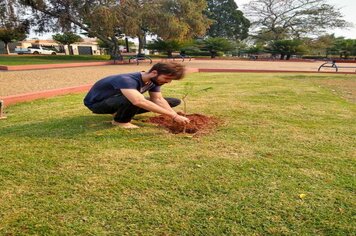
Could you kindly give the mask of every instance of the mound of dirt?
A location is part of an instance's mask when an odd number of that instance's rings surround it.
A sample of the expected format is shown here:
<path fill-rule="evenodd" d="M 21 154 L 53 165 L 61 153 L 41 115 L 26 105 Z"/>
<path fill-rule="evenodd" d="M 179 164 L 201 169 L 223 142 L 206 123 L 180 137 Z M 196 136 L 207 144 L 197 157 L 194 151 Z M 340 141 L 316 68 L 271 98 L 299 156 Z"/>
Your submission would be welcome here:
<path fill-rule="evenodd" d="M 156 124 L 169 130 L 169 132 L 176 134 L 181 133 L 187 133 L 191 134 L 202 133 L 206 133 L 208 132 L 218 124 L 218 120 L 215 118 L 206 116 L 199 114 L 188 114 L 184 116 L 190 119 L 190 123 L 185 126 L 178 123 L 172 120 L 172 118 L 166 115 L 162 115 L 154 117 L 149 118 L 148 121 L 150 123 Z"/>

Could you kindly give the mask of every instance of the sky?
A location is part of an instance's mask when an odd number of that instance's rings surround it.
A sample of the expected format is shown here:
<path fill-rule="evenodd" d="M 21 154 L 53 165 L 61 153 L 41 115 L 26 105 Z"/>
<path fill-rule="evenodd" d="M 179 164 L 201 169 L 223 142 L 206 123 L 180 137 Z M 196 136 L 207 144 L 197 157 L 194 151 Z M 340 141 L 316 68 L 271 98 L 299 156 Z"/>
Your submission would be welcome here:
<path fill-rule="evenodd" d="M 329 31 L 328 33 L 334 33 L 336 37 L 342 36 L 346 38 L 355 39 L 356 39 L 356 1 L 354 0 L 328 0 L 328 3 L 335 6 L 340 9 L 341 13 L 345 16 L 344 17 L 345 20 L 354 24 L 354 27 L 353 27 L 346 29 L 337 29 Z M 52 34 L 36 35 L 32 33 L 29 36 L 29 38 L 33 38 L 36 37 L 42 39 L 51 39 Z M 243 4 L 246 4 L 250 2 L 250 0 L 235 0 L 240 10 L 243 10 Z"/>
<path fill-rule="evenodd" d="M 327 2 L 332 5 L 337 6 L 335 7 L 340 8 L 340 12 L 344 15 L 344 20 L 345 20 L 354 24 L 354 27 L 353 27 L 346 29 L 335 29 L 328 32 L 329 34 L 334 33 L 336 37 L 340 37 L 342 36 L 346 38 L 355 39 L 356 39 L 356 1 L 354 0 L 328 0 Z M 243 4 L 246 4 L 250 2 L 250 0 L 235 0 L 240 10 L 243 10 Z"/>

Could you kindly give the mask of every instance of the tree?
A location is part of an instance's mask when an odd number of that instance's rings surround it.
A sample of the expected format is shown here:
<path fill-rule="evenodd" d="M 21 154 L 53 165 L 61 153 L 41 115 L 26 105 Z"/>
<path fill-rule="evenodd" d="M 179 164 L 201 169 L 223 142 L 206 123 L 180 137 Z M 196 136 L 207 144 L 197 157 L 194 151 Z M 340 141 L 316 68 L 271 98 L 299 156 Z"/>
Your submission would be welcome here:
<path fill-rule="evenodd" d="M 250 26 L 250 21 L 244 17 L 243 13 L 238 9 L 237 5 L 234 0 L 207 0 L 208 7 L 206 12 L 207 18 L 214 20 L 214 23 L 210 27 L 207 33 L 208 36 L 213 37 L 221 37 L 234 40 L 240 40 L 244 39 L 248 37 L 248 30 Z"/>
<path fill-rule="evenodd" d="M 180 50 L 181 46 L 181 44 L 179 41 L 175 40 L 167 40 L 165 41 L 161 39 L 156 39 L 151 43 L 147 45 L 146 49 L 156 50 L 160 52 L 166 52 L 168 57 L 173 57 L 172 53 L 175 51 Z"/>
<path fill-rule="evenodd" d="M 275 40 L 277 41 L 272 41 L 268 47 L 266 48 L 268 53 L 269 52 L 273 54 L 280 54 L 280 59 L 283 60 L 286 56 L 286 60 L 290 60 L 291 55 L 299 54 L 303 54 L 305 52 L 305 48 L 303 46 L 303 42 L 300 40 Z"/>
<path fill-rule="evenodd" d="M 20 20 L 17 15 L 15 11 L 15 2 L 8 0 L 10 1 L 6 1 L 0 2 L 0 41 L 4 42 L 5 49 L 5 53 L 9 55 L 9 49 L 8 44 L 12 42 L 24 40 L 25 39 L 28 32 L 29 26 L 29 22 L 26 20 Z"/>
<path fill-rule="evenodd" d="M 206 4 L 205 0 L 198 0 L 194 1 L 188 0 L 158 0 L 154 1 L 150 0 L 143 0 L 139 1 L 135 0 L 125 0 L 125 2 L 121 5 L 123 14 L 121 16 L 121 30 L 127 35 L 133 37 L 138 37 L 139 41 L 139 50 L 140 54 L 145 44 L 145 38 L 146 34 L 156 35 L 163 40 L 174 40 L 181 41 L 195 37 L 204 35 L 211 22 L 203 13 L 206 8 Z"/>
<path fill-rule="evenodd" d="M 339 9 L 332 5 L 327 4 L 325 0 L 252 0 L 245 8 L 247 15 L 252 22 L 252 26 L 257 27 L 257 37 L 266 40 L 264 41 L 298 38 L 308 35 L 319 35 L 327 30 L 335 28 L 342 28 L 348 26 L 348 23 L 342 19 L 343 17 Z"/>
<path fill-rule="evenodd" d="M 73 53 L 70 49 L 70 45 L 76 42 L 81 42 L 82 40 L 82 39 L 79 35 L 75 34 L 72 32 L 65 32 L 62 34 L 56 34 L 52 36 L 53 40 L 54 40 L 64 45 L 68 45 L 69 55 L 72 55 Z"/>
<path fill-rule="evenodd" d="M 309 38 L 307 38 L 303 39 L 303 40 L 305 44 L 308 49 L 308 52 L 313 55 L 322 55 L 326 57 L 327 58 L 331 52 L 331 49 L 334 44 L 336 39 L 334 35 L 335 34 L 324 34 L 326 35 L 322 35 L 315 39 Z"/>
<path fill-rule="evenodd" d="M 206 6 L 204 0 L 190 1 L 192 0 L 123 0 L 119 1 L 115 0 L 19 0 L 23 5 L 31 7 L 33 11 L 33 18 L 36 22 L 37 27 L 37 31 L 42 32 L 49 30 L 59 30 L 69 31 L 75 28 L 79 28 L 84 31 L 90 37 L 96 37 L 110 46 L 110 53 L 112 57 L 116 57 L 119 53 L 118 37 L 124 34 L 128 36 L 138 37 L 140 42 L 140 50 L 143 48 L 145 36 L 148 33 L 157 35 L 164 40 L 176 38 L 178 40 L 197 35 L 203 35 L 210 22 L 202 13 Z"/>
<path fill-rule="evenodd" d="M 345 58 L 345 59 L 352 55 L 353 56 L 355 56 L 356 54 L 356 40 L 352 39 L 346 39 L 342 37 L 338 37 L 340 38 L 336 38 L 334 44 L 331 48 L 330 50 L 334 52 L 339 54 L 340 58 Z"/>
<path fill-rule="evenodd" d="M 96 0 L 67 0 L 63 1 L 55 0 L 17 0 L 23 5 L 31 8 L 33 12 L 32 19 L 35 24 L 35 31 L 40 32 L 57 31 L 62 31 L 66 32 L 75 29 L 81 29 L 90 37 L 96 37 L 109 45 L 111 58 L 116 58 L 120 57 L 117 37 L 120 32 L 118 27 L 119 23 L 118 14 L 121 12 L 116 0 L 108 0 L 104 1 Z"/>
<path fill-rule="evenodd" d="M 214 38 L 210 37 L 203 40 L 202 45 L 203 43 L 202 48 L 204 50 L 209 51 L 211 58 L 215 58 L 217 55 L 219 51 L 224 52 L 230 51 L 234 49 L 234 47 L 232 43 L 228 40 L 224 38 L 220 38 L 218 37 Z"/>

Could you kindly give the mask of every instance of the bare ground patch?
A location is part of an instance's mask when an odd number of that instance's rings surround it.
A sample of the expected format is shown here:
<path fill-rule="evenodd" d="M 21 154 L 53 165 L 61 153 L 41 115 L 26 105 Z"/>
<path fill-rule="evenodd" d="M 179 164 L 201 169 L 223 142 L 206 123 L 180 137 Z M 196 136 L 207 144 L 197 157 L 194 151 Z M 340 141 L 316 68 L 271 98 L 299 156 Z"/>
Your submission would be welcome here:
<path fill-rule="evenodd" d="M 190 119 L 190 122 L 186 125 L 181 125 L 176 122 L 172 120 L 172 118 L 166 115 L 161 115 L 149 118 L 147 121 L 148 122 L 165 128 L 170 132 L 174 134 L 184 133 L 193 134 L 206 134 L 213 130 L 216 126 L 220 123 L 218 119 L 200 114 L 187 114 L 186 117 Z"/>

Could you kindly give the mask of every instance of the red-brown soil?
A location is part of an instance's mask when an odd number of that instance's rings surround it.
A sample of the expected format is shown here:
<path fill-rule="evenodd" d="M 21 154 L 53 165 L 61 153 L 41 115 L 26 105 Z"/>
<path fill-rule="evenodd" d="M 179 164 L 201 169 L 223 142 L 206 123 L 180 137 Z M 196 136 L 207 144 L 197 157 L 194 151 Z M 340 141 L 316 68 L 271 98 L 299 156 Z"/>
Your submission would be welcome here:
<path fill-rule="evenodd" d="M 148 121 L 150 123 L 156 124 L 167 129 L 168 129 L 168 131 L 175 134 L 182 133 L 196 134 L 199 133 L 206 133 L 210 131 L 218 124 L 218 120 L 215 118 L 199 114 L 188 114 L 184 116 L 190 119 L 190 123 L 185 126 L 177 123 L 178 122 L 173 121 L 172 118 L 166 115 L 161 115 L 154 117 L 149 118 Z"/>

